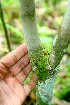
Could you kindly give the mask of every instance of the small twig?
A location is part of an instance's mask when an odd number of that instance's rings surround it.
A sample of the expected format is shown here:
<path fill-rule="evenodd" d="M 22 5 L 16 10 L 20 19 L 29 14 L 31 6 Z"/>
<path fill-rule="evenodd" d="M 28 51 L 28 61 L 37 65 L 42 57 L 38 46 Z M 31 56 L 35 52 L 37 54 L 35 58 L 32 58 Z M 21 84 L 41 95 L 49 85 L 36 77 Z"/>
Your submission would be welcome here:
<path fill-rule="evenodd" d="M 5 34 L 6 39 L 7 41 L 7 45 L 10 52 L 11 50 L 10 42 L 9 38 L 8 33 L 4 19 L 3 11 L 1 1 L 0 2 L 0 15 L 2 22 Z"/>

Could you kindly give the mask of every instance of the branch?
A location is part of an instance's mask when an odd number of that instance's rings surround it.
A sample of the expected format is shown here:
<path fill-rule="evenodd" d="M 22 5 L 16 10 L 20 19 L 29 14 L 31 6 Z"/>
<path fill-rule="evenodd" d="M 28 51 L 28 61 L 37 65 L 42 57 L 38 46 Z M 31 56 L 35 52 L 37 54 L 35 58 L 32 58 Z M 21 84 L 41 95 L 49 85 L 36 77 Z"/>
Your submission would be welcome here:
<path fill-rule="evenodd" d="M 48 56 L 48 52 L 45 56 L 45 49 L 41 43 L 38 33 L 37 26 L 35 18 L 35 9 L 34 0 L 19 0 L 20 15 L 21 17 L 22 26 L 23 30 L 26 43 L 30 59 L 30 60 L 33 70 L 37 75 L 39 81 L 41 82 L 45 80 L 47 79 L 45 78 L 51 78 L 49 77 L 55 73 L 54 71 L 51 75 L 51 70 L 49 70 L 46 68 L 48 64 L 47 65 Z"/>
<path fill-rule="evenodd" d="M 28 50 L 36 50 L 41 44 L 40 38 L 39 38 L 37 26 L 35 16 L 35 7 L 34 0 L 19 0 L 19 2 L 20 14 L 22 25 L 23 31 L 25 39 L 25 40 L 27 47 Z"/>
<path fill-rule="evenodd" d="M 11 50 L 10 42 L 7 30 L 4 19 L 2 7 L 1 2 L 0 0 L 0 15 L 2 22 L 5 34 L 6 39 L 7 41 L 7 45 L 10 52 Z"/>
<path fill-rule="evenodd" d="M 53 44 L 51 53 L 49 59 L 49 63 L 48 61 L 49 65 L 47 68 L 50 70 L 52 70 L 51 74 L 54 70 L 55 72 L 56 70 L 55 75 L 51 76 L 50 78 L 45 80 L 45 81 L 41 83 L 38 81 L 38 85 L 37 96 L 37 105 L 51 105 L 52 101 L 53 88 L 55 83 L 55 78 L 56 80 L 57 73 L 59 69 L 60 62 L 63 56 L 66 52 L 68 46 L 70 42 L 70 1 L 68 6 L 62 22 L 60 29 L 57 36 L 55 38 Z"/>
<path fill-rule="evenodd" d="M 61 60 L 63 56 L 66 52 L 68 46 L 70 42 L 70 1 L 69 4 L 65 13 L 61 26 L 59 30 L 58 35 L 57 34 L 53 42 L 52 49 L 49 59 L 50 65 L 52 69 L 56 69 L 54 68 L 57 67 L 60 63 Z"/>

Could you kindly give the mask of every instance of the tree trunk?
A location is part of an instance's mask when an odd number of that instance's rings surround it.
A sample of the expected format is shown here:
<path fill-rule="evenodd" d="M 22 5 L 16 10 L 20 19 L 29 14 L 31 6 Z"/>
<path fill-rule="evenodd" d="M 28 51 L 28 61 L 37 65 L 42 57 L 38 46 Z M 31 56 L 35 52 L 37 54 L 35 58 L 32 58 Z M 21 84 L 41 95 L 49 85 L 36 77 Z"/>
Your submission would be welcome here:
<path fill-rule="evenodd" d="M 23 29 L 25 39 L 26 43 L 30 58 L 31 63 L 34 73 L 36 73 L 38 78 L 38 82 L 37 95 L 37 100 L 36 105 L 51 105 L 52 99 L 53 89 L 55 81 L 57 74 L 60 64 L 60 62 L 63 56 L 64 55 L 69 44 L 70 38 L 70 18 L 69 20 L 70 16 L 70 3 L 69 1 L 69 5 L 66 12 L 58 34 L 55 38 L 53 42 L 52 49 L 49 57 L 48 55 L 48 51 L 45 55 L 45 50 L 42 44 L 41 43 L 38 33 L 35 17 L 35 8 L 34 1 L 32 0 L 19 0 L 20 15 Z"/>

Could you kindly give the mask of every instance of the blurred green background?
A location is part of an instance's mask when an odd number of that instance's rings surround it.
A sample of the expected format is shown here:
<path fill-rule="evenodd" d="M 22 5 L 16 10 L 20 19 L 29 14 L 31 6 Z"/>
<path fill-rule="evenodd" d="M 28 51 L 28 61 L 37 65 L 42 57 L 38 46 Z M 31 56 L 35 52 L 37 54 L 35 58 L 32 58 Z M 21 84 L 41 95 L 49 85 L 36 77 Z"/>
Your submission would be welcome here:
<path fill-rule="evenodd" d="M 64 14 L 66 10 L 68 4 L 68 0 L 35 0 L 36 12 L 36 18 L 38 30 L 40 38 L 45 48 L 50 52 L 52 47 L 52 43 L 55 37 L 58 33 L 58 30 L 61 24 L 63 17 Z M 12 50 L 16 48 L 21 44 L 25 42 L 24 37 L 24 35 L 22 29 L 21 20 L 19 14 L 19 2 L 14 0 L 2 0 L 2 4 L 3 10 L 6 26 L 8 31 L 9 37 L 11 44 L 11 48 Z M 52 105 L 70 105 L 70 45 L 69 45 L 66 53 L 63 57 L 61 62 L 59 71 L 56 79 L 55 86 L 53 92 L 53 94 Z M 5 55 L 5 54 L 9 52 L 7 46 L 7 44 L 1 19 L 0 20 L 0 58 Z M 36 99 L 36 87 L 30 94 L 25 101 L 23 105 L 35 105 Z M 32 72 L 31 72 L 24 83 L 24 84 L 28 82 L 32 76 Z"/>

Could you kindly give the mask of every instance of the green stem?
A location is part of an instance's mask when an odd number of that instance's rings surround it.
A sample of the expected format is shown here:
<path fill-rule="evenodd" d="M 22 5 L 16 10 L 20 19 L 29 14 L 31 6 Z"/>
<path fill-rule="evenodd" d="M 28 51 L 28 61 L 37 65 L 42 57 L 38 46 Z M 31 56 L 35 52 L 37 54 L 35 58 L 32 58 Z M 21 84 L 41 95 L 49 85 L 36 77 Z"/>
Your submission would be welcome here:
<path fill-rule="evenodd" d="M 7 40 L 7 44 L 9 51 L 11 51 L 11 47 L 9 38 L 7 29 L 5 23 L 3 13 L 1 2 L 0 0 L 0 15 L 2 22 L 5 34 L 6 40 Z"/>

